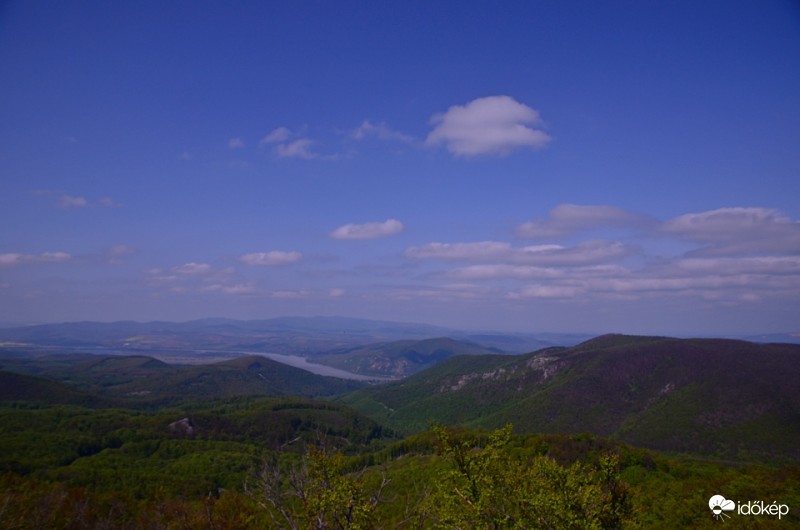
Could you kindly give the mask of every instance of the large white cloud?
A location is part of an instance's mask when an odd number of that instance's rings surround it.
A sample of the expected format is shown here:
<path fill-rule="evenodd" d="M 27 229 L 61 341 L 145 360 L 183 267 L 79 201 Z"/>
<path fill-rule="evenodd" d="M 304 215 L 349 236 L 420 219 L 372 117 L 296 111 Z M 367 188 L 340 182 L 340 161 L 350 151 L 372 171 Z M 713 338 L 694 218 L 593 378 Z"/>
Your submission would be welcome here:
<path fill-rule="evenodd" d="M 431 146 L 443 145 L 453 154 L 459 156 L 490 155 L 506 155 L 514 150 L 522 148 L 542 148 L 550 142 L 551 137 L 536 127 L 541 125 L 540 115 L 536 110 L 505 95 L 478 98 L 462 106 L 458 105 L 450 107 L 446 112 L 434 115 L 430 120 L 434 128 L 427 136 L 425 143 Z"/>
<path fill-rule="evenodd" d="M 387 219 L 386 221 L 380 222 L 370 222 L 362 224 L 346 224 L 339 227 L 330 233 L 330 237 L 334 239 L 372 239 L 396 234 L 401 232 L 404 228 L 403 224 L 399 221 L 395 219 Z"/>

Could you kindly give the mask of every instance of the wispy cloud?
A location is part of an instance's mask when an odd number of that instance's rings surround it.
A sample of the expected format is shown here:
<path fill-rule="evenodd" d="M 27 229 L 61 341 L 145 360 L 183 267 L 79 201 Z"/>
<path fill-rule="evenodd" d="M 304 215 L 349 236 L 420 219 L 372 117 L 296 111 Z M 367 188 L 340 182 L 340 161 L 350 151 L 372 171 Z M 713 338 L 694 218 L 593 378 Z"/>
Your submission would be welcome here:
<path fill-rule="evenodd" d="M 70 208 L 83 208 L 96 206 L 100 206 L 109 208 L 121 206 L 115 200 L 108 196 L 104 196 L 93 202 L 83 196 L 65 194 L 61 194 L 56 203 L 58 207 L 67 209 Z M 34 192 L 38 195 L 51 195 L 59 192 L 45 190 L 38 190 Z"/>
<path fill-rule="evenodd" d="M 409 247 L 405 252 L 405 256 L 417 259 L 462 260 L 469 261 L 503 261 L 513 263 L 522 263 L 556 265 L 594 263 L 619 259 L 631 253 L 631 249 L 619 241 L 591 240 L 569 247 L 554 244 L 519 247 L 514 247 L 508 242 L 487 241 L 472 243 L 431 243 L 418 247 Z"/>
<path fill-rule="evenodd" d="M 192 275 L 202 275 L 210 273 L 212 269 L 211 265 L 205 263 L 189 262 L 179 266 L 173 267 L 172 271 L 179 274 Z"/>
<path fill-rule="evenodd" d="M 359 127 L 354 130 L 351 134 L 352 138 L 359 140 L 371 137 L 375 137 L 381 140 L 388 141 L 396 141 L 404 143 L 411 143 L 415 141 L 414 137 L 391 129 L 383 122 L 375 124 L 368 120 L 364 120 Z"/>
<path fill-rule="evenodd" d="M 661 225 L 660 231 L 665 234 L 701 244 L 693 253 L 700 255 L 732 255 L 774 253 L 783 254 L 800 254 L 800 224 L 779 211 L 772 209 L 751 207 L 747 208 L 738 208 L 723 208 L 704 212 L 685 214 L 667 221 Z"/>
<path fill-rule="evenodd" d="M 289 139 L 292 134 L 291 130 L 285 127 L 278 127 L 266 135 L 260 142 L 262 144 L 267 144 L 283 142 Z"/>
<path fill-rule="evenodd" d="M 217 283 L 206 285 L 202 287 L 202 290 L 206 292 L 220 292 L 226 294 L 237 295 L 254 294 L 258 292 L 257 287 L 252 283 L 246 282 L 248 283 L 237 283 L 229 285 Z"/>
<path fill-rule="evenodd" d="M 257 289 L 254 284 L 242 280 L 233 268 L 218 269 L 206 263 L 188 262 L 181 265 L 175 266 L 165 271 L 160 268 L 153 268 L 145 271 L 146 276 L 144 281 L 146 285 L 171 293 L 215 293 L 236 295 L 257 293 Z"/>
<path fill-rule="evenodd" d="M 286 299 L 298 299 L 307 298 L 311 293 L 305 290 L 280 290 L 278 291 L 273 291 L 268 294 L 273 298 Z"/>
<path fill-rule="evenodd" d="M 641 215 L 612 206 L 604 205 L 589 205 L 561 204 L 552 209 L 546 218 L 529 221 L 518 226 L 516 230 L 517 237 L 528 238 L 553 238 L 591 229 L 644 225 L 647 221 L 646 217 Z"/>
<path fill-rule="evenodd" d="M 244 148 L 245 146 L 244 142 L 241 138 L 237 137 L 229 139 L 228 144 L 229 149 L 233 150 L 240 149 Z"/>
<path fill-rule="evenodd" d="M 85 197 L 68 195 L 62 195 L 58 200 L 58 206 L 62 208 L 81 208 L 86 207 L 89 203 Z"/>
<path fill-rule="evenodd" d="M 320 155 L 311 151 L 312 140 L 304 138 L 302 138 L 289 143 L 277 145 L 275 152 L 280 158 L 295 158 L 310 159 L 315 158 Z"/>
<path fill-rule="evenodd" d="M 320 155 L 312 150 L 313 141 L 308 138 L 299 138 L 293 131 L 286 127 L 278 127 L 261 139 L 259 145 L 263 146 L 270 145 L 274 145 L 274 151 L 277 156 L 283 158 L 294 158 L 309 159 L 318 158 Z"/>
<path fill-rule="evenodd" d="M 6 253 L 0 254 L 0 266 L 11 266 L 22 265 L 28 263 L 57 263 L 69 261 L 73 259 L 71 255 L 65 252 L 44 252 L 40 254 Z"/>
<path fill-rule="evenodd" d="M 399 221 L 395 219 L 387 219 L 386 221 L 380 222 L 370 222 L 362 224 L 346 224 L 339 227 L 330 233 L 331 239 L 373 239 L 393 235 L 402 232 L 404 228 L 403 224 Z"/>
<path fill-rule="evenodd" d="M 120 204 L 110 197 L 106 196 L 105 196 L 103 197 L 102 197 L 97 201 L 100 206 L 109 207 L 109 208 L 118 207 L 120 206 Z"/>
<path fill-rule="evenodd" d="M 503 156 L 522 148 L 542 148 L 552 140 L 550 136 L 536 127 L 542 124 L 538 111 L 506 95 L 478 98 L 462 106 L 458 105 L 450 107 L 446 112 L 434 115 L 429 122 L 435 127 L 427 136 L 425 143 L 430 146 L 444 145 L 449 152 L 457 156 L 496 155 Z"/>
<path fill-rule="evenodd" d="M 269 251 L 267 252 L 261 252 L 251 253 L 240 256 L 240 261 L 248 265 L 255 266 L 273 266 L 290 264 L 302 260 L 302 253 L 294 251 Z"/>

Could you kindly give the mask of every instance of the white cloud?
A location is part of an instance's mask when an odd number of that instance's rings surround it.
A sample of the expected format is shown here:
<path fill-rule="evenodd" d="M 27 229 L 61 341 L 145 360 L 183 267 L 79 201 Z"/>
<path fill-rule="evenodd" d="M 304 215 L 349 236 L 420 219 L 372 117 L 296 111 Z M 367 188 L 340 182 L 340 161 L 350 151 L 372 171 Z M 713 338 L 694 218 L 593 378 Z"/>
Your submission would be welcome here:
<path fill-rule="evenodd" d="M 228 144 L 229 149 L 233 150 L 238 149 L 244 148 L 245 145 L 243 140 L 241 138 L 235 137 L 237 138 L 233 138 L 229 139 Z"/>
<path fill-rule="evenodd" d="M 210 265 L 203 263 L 189 262 L 179 266 L 173 267 L 172 271 L 179 274 L 192 275 L 204 275 L 209 273 L 213 270 Z"/>
<path fill-rule="evenodd" d="M 512 251 L 511 243 L 492 241 L 483 241 L 481 242 L 459 243 L 446 243 L 434 242 L 418 247 L 410 247 L 405 251 L 405 255 L 412 258 L 423 259 L 466 260 L 495 259 L 503 259 L 509 257 Z"/>
<path fill-rule="evenodd" d="M 284 290 L 280 291 L 274 291 L 269 295 L 274 298 L 285 299 L 298 299 L 307 297 L 309 294 L 309 292 L 304 290 Z"/>
<path fill-rule="evenodd" d="M 28 260 L 29 256 L 17 253 L 4 253 L 0 255 L 0 266 L 10 266 L 17 265 L 23 263 Z"/>
<path fill-rule="evenodd" d="M 577 296 L 581 293 L 580 289 L 568 286 L 546 285 L 530 285 L 508 294 L 508 297 L 512 299 L 529 298 L 539 298 L 556 299 L 573 298 Z"/>
<path fill-rule="evenodd" d="M 544 297 L 559 298 L 594 297 L 608 300 L 619 299 L 635 300 L 645 297 L 692 297 L 727 303 L 754 303 L 769 297 L 800 297 L 800 257 L 766 258 L 687 258 L 638 269 L 631 269 L 620 266 L 582 267 L 558 269 L 549 277 L 545 274 L 538 275 L 521 267 L 488 266 L 485 270 L 470 267 L 451 271 L 449 276 L 463 279 L 486 280 L 504 277 L 525 280 L 539 280 L 532 286 L 524 286 L 508 294 L 512 298 Z"/>
<path fill-rule="evenodd" d="M 487 280 L 501 278 L 526 279 L 536 279 L 560 277 L 564 277 L 564 272 L 554 268 L 525 265 L 501 264 L 480 264 L 454 269 L 445 273 L 448 278 L 464 280 Z"/>
<path fill-rule="evenodd" d="M 644 222 L 645 217 L 616 207 L 604 205 L 587 205 L 561 204 L 551 210 L 546 219 L 535 220 L 524 223 L 517 227 L 516 233 L 518 237 L 529 238 L 549 238 L 561 236 L 584 230 L 598 228 L 633 226 Z"/>
<path fill-rule="evenodd" d="M 284 127 L 278 127 L 265 136 L 260 142 L 262 144 L 266 144 L 284 142 L 291 136 L 292 132 L 288 128 Z"/>
<path fill-rule="evenodd" d="M 488 241 L 445 243 L 437 242 L 406 248 L 405 257 L 415 260 L 436 260 L 442 264 L 429 266 L 426 276 L 436 282 L 444 280 L 481 283 L 491 290 L 486 295 L 496 296 L 503 292 L 508 299 L 548 299 L 584 303 L 588 300 L 614 302 L 642 300 L 697 299 L 706 304 L 727 305 L 760 304 L 770 299 L 789 300 L 800 297 L 800 224 L 781 212 L 764 208 L 727 208 L 683 215 L 661 223 L 651 218 L 607 205 L 584 206 L 563 204 L 552 210 L 547 217 L 521 226 L 517 233 L 533 237 L 566 237 L 580 231 L 599 227 L 637 229 L 624 237 L 636 237 L 637 246 L 632 246 L 625 240 L 588 240 L 575 244 L 546 244 L 519 246 L 503 241 Z M 429 285 L 417 287 L 417 296 L 441 297 L 441 289 Z M 699 248 L 684 254 L 686 242 L 695 243 Z M 461 262 L 461 266 L 451 267 L 450 262 Z"/>
<path fill-rule="evenodd" d="M 135 250 L 133 247 L 126 245 L 116 245 L 109 250 L 109 254 L 116 256 L 131 254 L 135 252 Z"/>
<path fill-rule="evenodd" d="M 86 207 L 89 204 L 86 198 L 80 196 L 62 195 L 58 201 L 58 206 L 65 208 L 75 207 L 78 208 Z"/>
<path fill-rule="evenodd" d="M 68 261 L 73 258 L 70 254 L 63 252 L 45 252 L 33 258 L 37 261 L 46 262 L 63 262 Z"/>
<path fill-rule="evenodd" d="M 409 143 L 414 142 L 414 137 L 392 130 L 384 122 L 374 124 L 368 120 L 364 120 L 360 126 L 351 133 L 352 138 L 360 140 L 372 136 L 385 141 L 397 141 L 405 143 Z"/>
<path fill-rule="evenodd" d="M 346 224 L 339 227 L 330 233 L 330 237 L 334 239 L 371 239 L 388 236 L 402 232 L 404 228 L 403 224 L 399 221 L 395 219 L 389 219 L 383 222 L 371 222 L 363 224 Z"/>
<path fill-rule="evenodd" d="M 341 297 L 342 296 L 346 293 L 345 289 L 339 288 L 332 288 L 329 292 L 329 296 L 335 298 Z"/>
<path fill-rule="evenodd" d="M 309 139 L 299 139 L 287 144 L 281 144 L 276 147 L 276 152 L 279 157 L 286 158 L 297 158 L 310 159 L 315 158 L 319 155 L 311 151 L 311 147 L 312 141 Z"/>
<path fill-rule="evenodd" d="M 434 128 L 427 137 L 425 143 L 431 146 L 443 144 L 453 154 L 459 156 L 490 155 L 506 155 L 514 150 L 522 148 L 541 148 L 548 144 L 551 139 L 549 135 L 532 126 L 542 125 L 539 113 L 532 108 L 519 102 L 508 96 L 491 96 L 476 99 L 463 106 L 452 106 L 446 112 L 434 115 L 430 121 Z"/>
<path fill-rule="evenodd" d="M 261 252 L 245 254 L 240 257 L 240 261 L 248 265 L 257 266 L 272 266 L 289 264 L 299 261 L 302 257 L 301 253 L 293 251 L 270 251 L 268 252 Z"/>
<path fill-rule="evenodd" d="M 600 265 L 557 267 L 544 267 L 532 265 L 518 265 L 502 264 L 486 264 L 474 265 L 453 269 L 445 273 L 446 277 L 455 279 L 468 280 L 518 279 L 523 280 L 538 279 L 542 280 L 546 279 L 551 280 L 577 278 L 603 277 L 626 276 L 629 271 L 624 267 L 612 264 Z"/>
<path fill-rule="evenodd" d="M 521 247 L 513 247 L 508 242 L 487 241 L 472 243 L 432 243 L 419 247 L 409 247 L 404 254 L 408 257 L 418 259 L 463 260 L 468 261 L 501 261 L 507 263 L 524 263 L 546 265 L 569 265 L 595 263 L 618 259 L 631 253 L 631 248 L 618 241 L 592 240 L 570 247 L 552 244 Z"/>
<path fill-rule="evenodd" d="M 17 253 L 4 253 L 0 254 L 0 266 L 11 266 L 20 265 L 26 263 L 57 263 L 69 261 L 73 258 L 71 255 L 65 252 L 45 252 L 37 255 Z"/>
<path fill-rule="evenodd" d="M 705 245 L 693 253 L 702 255 L 738 255 L 764 253 L 795 254 L 800 253 L 800 224 L 777 210 L 765 208 L 747 207 L 723 208 L 704 212 L 685 214 L 664 222 L 659 229 L 662 233 Z"/>
<path fill-rule="evenodd" d="M 257 292 L 257 288 L 251 283 L 239 283 L 231 285 L 220 284 L 216 283 L 216 284 L 207 285 L 202 288 L 203 291 L 220 292 L 226 294 L 231 294 L 235 295 L 244 294 L 252 294 Z"/>
<path fill-rule="evenodd" d="M 103 197 L 102 197 L 98 200 L 98 204 L 105 207 L 118 207 L 119 203 L 115 202 L 111 197 L 105 196 Z"/>

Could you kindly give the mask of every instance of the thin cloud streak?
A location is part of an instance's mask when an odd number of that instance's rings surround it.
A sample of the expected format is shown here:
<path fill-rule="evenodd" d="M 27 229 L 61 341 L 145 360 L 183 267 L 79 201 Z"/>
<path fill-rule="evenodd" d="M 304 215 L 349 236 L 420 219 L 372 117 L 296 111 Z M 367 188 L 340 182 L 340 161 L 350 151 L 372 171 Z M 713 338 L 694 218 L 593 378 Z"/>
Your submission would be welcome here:
<path fill-rule="evenodd" d="M 374 239 L 393 235 L 402 232 L 404 228 L 403 224 L 399 221 L 395 219 L 387 219 L 386 221 L 380 222 L 370 222 L 362 224 L 346 224 L 339 227 L 334 230 L 329 234 L 330 238 L 342 240 L 355 239 Z"/>

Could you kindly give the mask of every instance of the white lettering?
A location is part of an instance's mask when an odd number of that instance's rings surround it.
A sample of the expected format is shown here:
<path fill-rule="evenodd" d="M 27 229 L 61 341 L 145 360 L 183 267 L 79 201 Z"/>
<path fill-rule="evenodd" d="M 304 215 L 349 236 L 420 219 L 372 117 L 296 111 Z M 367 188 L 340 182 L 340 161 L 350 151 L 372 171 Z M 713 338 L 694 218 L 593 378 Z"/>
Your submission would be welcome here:
<path fill-rule="evenodd" d="M 777 515 L 779 519 L 788 514 L 789 512 L 789 506 L 785 504 L 778 504 L 776 500 L 771 504 L 765 505 L 764 501 L 750 501 L 746 503 L 739 502 L 737 512 L 740 515 Z"/>

